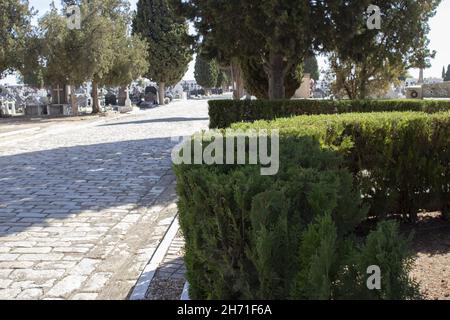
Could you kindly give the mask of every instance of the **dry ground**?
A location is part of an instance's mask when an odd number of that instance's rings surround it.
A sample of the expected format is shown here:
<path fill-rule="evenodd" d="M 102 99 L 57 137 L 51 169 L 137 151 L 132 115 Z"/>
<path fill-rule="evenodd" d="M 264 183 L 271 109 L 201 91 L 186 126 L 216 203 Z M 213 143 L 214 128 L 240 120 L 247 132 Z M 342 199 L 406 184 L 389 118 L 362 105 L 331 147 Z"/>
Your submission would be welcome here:
<path fill-rule="evenodd" d="M 415 233 L 413 244 L 413 249 L 416 255 L 415 266 L 410 275 L 420 284 L 422 295 L 423 293 L 425 299 L 438 300 L 450 300 L 450 221 L 445 221 L 436 213 L 422 215 L 420 221 L 413 229 Z"/>

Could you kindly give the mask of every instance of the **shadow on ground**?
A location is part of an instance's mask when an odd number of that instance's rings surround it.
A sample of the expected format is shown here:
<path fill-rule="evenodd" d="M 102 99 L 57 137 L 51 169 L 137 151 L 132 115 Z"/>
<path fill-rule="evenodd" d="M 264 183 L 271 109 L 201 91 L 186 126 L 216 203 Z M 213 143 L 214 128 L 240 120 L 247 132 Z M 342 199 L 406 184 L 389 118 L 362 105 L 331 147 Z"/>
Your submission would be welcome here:
<path fill-rule="evenodd" d="M 199 121 L 206 121 L 210 119 L 206 117 L 202 118 L 189 118 L 179 117 L 175 117 L 173 118 L 166 118 L 154 119 L 144 120 L 125 122 L 114 123 L 101 125 L 99 126 L 106 126 L 104 127 L 113 126 L 128 125 L 132 124 L 136 125 L 154 123 L 161 123 L 167 122 L 169 123 L 174 122 L 178 122 Z"/>
<path fill-rule="evenodd" d="M 414 226 L 408 225 L 403 226 L 404 231 L 408 233 L 413 231 L 413 246 L 414 252 L 426 254 L 431 256 L 434 255 L 441 255 L 450 254 L 450 220 L 446 220 L 438 213 L 430 213 L 432 214 L 427 214 L 421 217 L 418 223 Z"/>
<path fill-rule="evenodd" d="M 47 226 L 48 219 L 64 219 L 69 216 L 88 211 L 99 212 L 106 209 L 122 211 L 126 207 L 150 206 L 161 192 L 174 178 L 171 172 L 171 152 L 176 143 L 169 138 L 153 139 L 137 140 L 53 149 L 0 157 L 0 242 L 4 236 L 17 234 L 33 226 Z"/>

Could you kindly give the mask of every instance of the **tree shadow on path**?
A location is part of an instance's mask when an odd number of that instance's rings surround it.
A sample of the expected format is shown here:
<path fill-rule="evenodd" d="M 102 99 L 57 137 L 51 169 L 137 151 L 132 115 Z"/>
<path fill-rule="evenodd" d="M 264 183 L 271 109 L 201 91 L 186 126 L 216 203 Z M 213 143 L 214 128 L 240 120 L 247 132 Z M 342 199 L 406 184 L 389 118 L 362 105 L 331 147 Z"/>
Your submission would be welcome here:
<path fill-rule="evenodd" d="M 63 219 L 84 212 L 102 212 L 105 208 L 122 216 L 132 207 L 150 206 L 166 187 L 173 182 L 171 152 L 176 143 L 169 138 L 148 139 L 60 148 L 0 157 L 0 243 L 3 236 L 16 235 L 34 226 L 47 227 L 49 219 Z"/>

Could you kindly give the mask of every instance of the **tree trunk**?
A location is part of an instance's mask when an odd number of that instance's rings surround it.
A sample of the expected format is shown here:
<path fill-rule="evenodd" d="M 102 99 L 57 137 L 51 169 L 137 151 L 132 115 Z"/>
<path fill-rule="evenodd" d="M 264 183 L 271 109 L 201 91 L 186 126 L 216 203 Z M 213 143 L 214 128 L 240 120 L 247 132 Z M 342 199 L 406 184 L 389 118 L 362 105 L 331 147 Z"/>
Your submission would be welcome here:
<path fill-rule="evenodd" d="M 425 69 L 421 68 L 419 74 L 419 84 L 423 84 L 424 82 L 424 70 Z"/>
<path fill-rule="evenodd" d="M 231 72 L 233 87 L 233 99 L 236 100 L 240 100 L 240 99 L 244 94 L 244 82 L 242 72 L 238 62 L 234 60 L 231 64 Z"/>
<path fill-rule="evenodd" d="M 159 105 L 164 105 L 165 103 L 165 84 L 164 82 L 160 82 L 159 85 Z"/>
<path fill-rule="evenodd" d="M 70 92 L 71 92 L 70 96 L 71 108 L 72 112 L 72 116 L 77 116 L 78 114 L 78 106 L 76 97 L 75 92 L 75 85 L 70 85 Z"/>
<path fill-rule="evenodd" d="M 118 106 L 125 106 L 126 98 L 126 93 L 127 87 L 125 86 L 121 86 L 120 88 L 119 86 L 118 101 Z"/>
<path fill-rule="evenodd" d="M 92 114 L 97 114 L 101 112 L 98 99 L 98 84 L 95 80 L 93 81 L 92 82 Z"/>
<path fill-rule="evenodd" d="M 270 100 L 285 99 L 285 87 L 284 83 L 285 77 L 285 65 L 282 54 L 275 54 L 271 53 L 269 59 L 268 71 L 269 83 L 269 90 L 268 95 Z"/>
<path fill-rule="evenodd" d="M 368 94 L 367 86 L 364 78 L 362 82 L 360 85 L 359 91 L 357 95 L 355 95 L 359 100 L 363 100 L 367 98 Z M 353 97 L 350 98 L 353 99 Z"/>

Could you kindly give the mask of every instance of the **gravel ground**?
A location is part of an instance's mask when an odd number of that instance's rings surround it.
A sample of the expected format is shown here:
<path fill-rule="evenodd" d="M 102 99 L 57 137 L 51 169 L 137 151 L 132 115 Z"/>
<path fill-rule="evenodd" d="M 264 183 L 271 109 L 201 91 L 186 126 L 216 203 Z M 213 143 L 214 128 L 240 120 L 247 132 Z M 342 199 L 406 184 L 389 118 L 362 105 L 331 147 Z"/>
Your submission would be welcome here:
<path fill-rule="evenodd" d="M 184 250 L 183 252 L 184 244 L 184 240 L 180 231 L 179 232 L 172 242 L 166 255 L 162 263 L 158 269 L 146 295 L 148 300 L 180 300 L 185 281 L 184 273 L 186 272 L 183 260 Z"/>
<path fill-rule="evenodd" d="M 435 212 L 434 214 L 427 214 L 421 217 L 421 220 L 414 229 L 415 233 L 413 248 L 417 258 L 414 268 L 410 274 L 420 285 L 422 293 L 425 299 L 434 300 L 450 300 L 450 221 L 445 221 L 438 216 Z"/>

